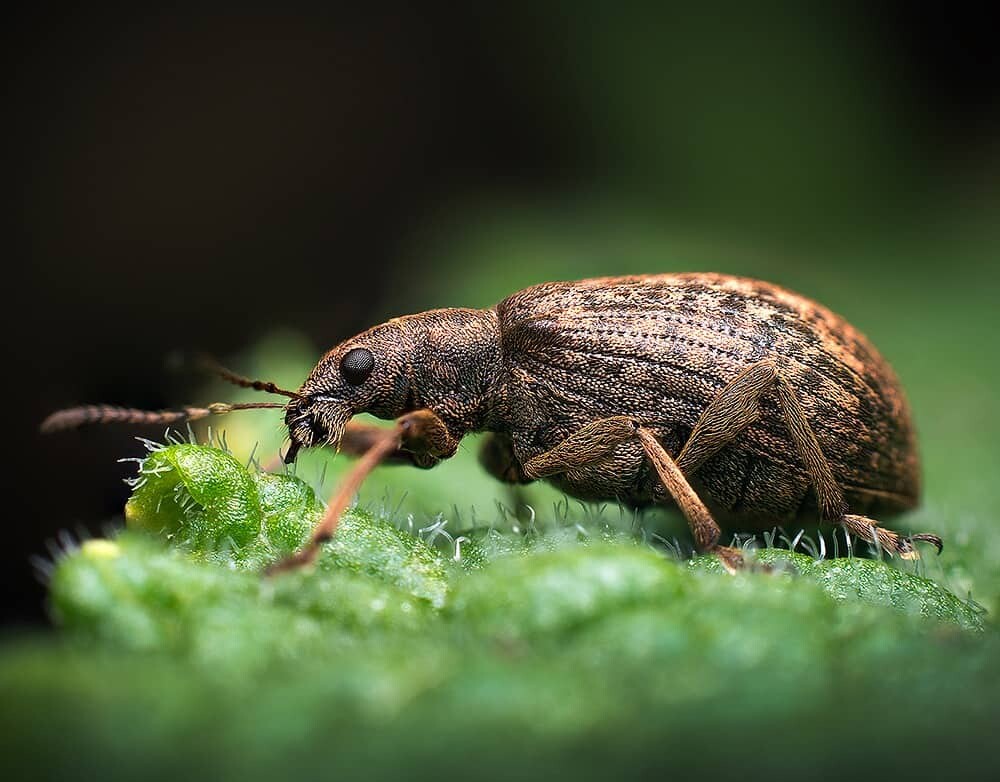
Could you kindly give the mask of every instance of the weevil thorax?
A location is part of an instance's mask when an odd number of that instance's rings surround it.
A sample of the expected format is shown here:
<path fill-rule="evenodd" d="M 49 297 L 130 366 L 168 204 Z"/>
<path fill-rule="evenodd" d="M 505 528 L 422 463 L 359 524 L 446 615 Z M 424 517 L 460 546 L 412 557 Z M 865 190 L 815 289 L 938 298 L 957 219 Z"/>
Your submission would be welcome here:
<path fill-rule="evenodd" d="M 434 310 L 397 318 L 371 328 L 337 345 L 322 357 L 298 391 L 300 396 L 288 405 L 285 419 L 292 445 L 286 460 L 292 460 L 299 448 L 339 444 L 348 420 L 360 413 L 367 413 L 390 420 L 414 409 L 431 408 L 449 425 L 466 432 L 481 427 L 490 408 L 502 368 L 498 319 L 495 310 L 453 309 Z"/>

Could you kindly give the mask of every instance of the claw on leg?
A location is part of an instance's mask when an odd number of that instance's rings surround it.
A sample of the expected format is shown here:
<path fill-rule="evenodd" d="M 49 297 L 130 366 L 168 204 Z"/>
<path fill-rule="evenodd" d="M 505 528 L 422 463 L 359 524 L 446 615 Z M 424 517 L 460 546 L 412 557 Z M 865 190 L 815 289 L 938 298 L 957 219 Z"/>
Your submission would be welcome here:
<path fill-rule="evenodd" d="M 943 541 L 940 536 L 930 533 L 918 533 L 909 536 L 910 541 L 921 541 L 930 543 L 935 546 L 937 555 L 938 553 L 939 556 L 943 549 Z"/>
<path fill-rule="evenodd" d="M 745 561 L 742 549 L 726 546 L 716 546 L 710 551 L 717 556 L 723 567 L 730 575 L 734 575 L 745 568 Z"/>
<path fill-rule="evenodd" d="M 930 543 L 936 547 L 938 554 L 943 548 L 943 542 L 939 536 L 928 533 L 921 533 L 906 537 L 886 528 L 878 526 L 877 522 L 867 517 L 845 513 L 838 521 L 848 532 L 878 547 L 892 555 L 896 555 L 903 559 L 912 560 L 920 559 L 920 554 L 913 545 L 913 541 L 921 541 Z"/>

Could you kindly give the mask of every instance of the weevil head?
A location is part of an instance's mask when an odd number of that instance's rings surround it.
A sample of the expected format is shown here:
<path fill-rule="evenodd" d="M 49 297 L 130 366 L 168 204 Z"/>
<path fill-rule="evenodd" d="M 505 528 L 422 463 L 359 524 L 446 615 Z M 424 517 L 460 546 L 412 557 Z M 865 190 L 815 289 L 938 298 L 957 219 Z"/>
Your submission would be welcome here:
<path fill-rule="evenodd" d="M 292 462 L 300 449 L 322 445 L 339 446 L 348 421 L 356 414 L 368 413 L 387 420 L 422 407 L 451 412 L 455 418 L 476 426 L 475 416 L 486 400 L 499 369 L 499 334 L 495 310 L 435 310 L 388 321 L 341 343 L 322 357 L 287 408 L 285 420 L 291 442 L 285 461 Z"/>
<path fill-rule="evenodd" d="M 406 409 L 411 372 L 408 358 L 413 351 L 405 329 L 389 321 L 342 343 L 323 356 L 299 390 L 299 396 L 287 406 L 285 418 L 291 444 L 284 460 L 291 463 L 300 449 L 323 445 L 338 446 L 348 421 L 356 414 L 366 412 L 385 418 L 396 417 Z"/>

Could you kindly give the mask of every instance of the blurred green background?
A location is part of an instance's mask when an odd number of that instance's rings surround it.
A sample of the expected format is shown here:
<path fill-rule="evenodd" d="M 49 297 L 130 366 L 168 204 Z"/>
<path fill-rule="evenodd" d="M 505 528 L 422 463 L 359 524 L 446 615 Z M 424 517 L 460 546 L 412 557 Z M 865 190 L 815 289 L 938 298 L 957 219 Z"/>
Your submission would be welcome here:
<path fill-rule="evenodd" d="M 968 741 L 997 713 L 980 684 L 996 674 L 994 618 L 1000 608 L 1000 509 L 996 347 L 1000 241 L 1000 174 L 997 52 L 986 17 L 958 7 L 926 12 L 908 5 L 653 6 L 514 4 L 485 10 L 329 7 L 323 11 L 71 12 L 58 16 L 27 11 L 9 26 L 18 155 L 11 168 L 20 190 L 13 298 L 10 304 L 11 362 L 33 381 L 11 424 L 20 455 L 4 573 L 9 637 L 43 621 L 44 595 L 28 564 L 62 528 L 96 530 L 121 515 L 130 468 L 113 460 L 142 453 L 132 435 L 162 438 L 162 431 L 92 430 L 43 439 L 34 430 L 55 407 L 94 401 L 157 407 L 238 395 L 199 379 L 182 358 L 196 351 L 214 352 L 239 371 L 294 386 L 327 347 L 387 317 L 437 306 L 488 306 L 532 282 L 624 273 L 711 270 L 765 278 L 819 300 L 865 331 L 896 368 L 914 408 L 925 472 L 925 501 L 894 525 L 942 534 L 945 553 L 921 562 L 922 573 L 990 611 L 988 642 L 959 649 L 971 660 L 940 719 L 969 723 Z M 443 514 L 452 529 L 502 516 L 495 503 L 528 503 L 544 517 L 560 497 L 538 486 L 516 499 L 479 472 L 471 440 L 453 461 L 431 471 L 382 468 L 364 488 L 361 501 L 376 510 L 386 504 L 423 525 Z M 932 713 L 938 689 L 903 698 L 901 684 L 839 705 L 859 725 L 885 702 L 927 714 L 922 723 L 897 722 L 893 740 L 926 745 L 956 741 Z M 703 726 L 719 724 L 719 738 L 696 746 L 729 748 L 735 773 L 754 768 L 738 737 L 764 743 L 767 734 L 751 731 L 757 699 L 746 689 L 733 716 L 721 700 L 668 743 L 674 753 Z M 282 442 L 279 417 L 262 411 L 218 421 L 238 455 L 272 455 Z M 398 729 L 411 759 L 418 756 L 427 714 L 452 728 L 475 703 L 495 700 L 518 679 L 508 672 L 465 701 L 417 713 Z M 836 744 L 838 726 L 792 711 L 759 722 L 776 730 L 780 747 Z M 509 701 L 517 717 L 483 725 L 544 770 L 555 760 L 531 743 L 530 692 Z M 48 659 L 45 652 L 34 674 L 43 683 L 57 664 L 86 685 L 80 703 L 103 702 L 100 663 Z M 662 721 L 660 706 L 615 720 L 608 735 L 632 735 L 650 767 L 669 768 L 671 759 L 647 755 L 659 737 L 628 721 Z M 896 755 L 865 751 L 856 729 L 851 744 L 822 755 L 828 773 L 861 757 L 861 769 L 891 768 Z M 189 703 L 180 684 L 175 704 L 154 681 L 141 704 L 163 702 L 183 734 Z M 800 773 L 809 758 L 772 747 L 766 769 Z M 46 708 L 73 711 L 53 677 L 53 700 L 40 698 L 30 720 L 47 720 Z M 676 517 L 654 513 L 648 523 L 668 539 L 687 535 Z M 317 484 L 327 456 L 306 454 L 298 474 Z M 887 657 L 897 665 L 920 646 L 910 638 L 892 652 Z M 139 682 L 143 660 L 111 658 L 110 670 L 132 666 Z M 109 737 L 125 723 L 111 694 Z M 554 671 L 543 666 L 519 685 L 530 689 Z M 180 663 L 160 681 L 176 684 L 187 676 Z M 328 490 L 345 460 L 333 461 L 323 487 Z M 934 652 L 916 666 L 926 676 L 939 659 Z M 571 754 L 585 760 L 589 743 L 578 737 Z M 253 742 L 254 725 L 226 740 Z M 309 688 L 289 684 L 289 703 Z M 630 756 L 624 738 L 614 758 Z"/>

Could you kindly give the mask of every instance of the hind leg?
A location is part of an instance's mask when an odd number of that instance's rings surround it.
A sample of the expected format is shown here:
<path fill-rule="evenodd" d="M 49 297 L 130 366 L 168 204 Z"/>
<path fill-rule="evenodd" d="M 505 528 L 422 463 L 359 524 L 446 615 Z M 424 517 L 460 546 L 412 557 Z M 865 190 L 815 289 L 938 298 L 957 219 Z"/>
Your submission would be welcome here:
<path fill-rule="evenodd" d="M 919 555 L 912 544 L 913 540 L 929 542 L 940 552 L 943 546 L 940 536 L 927 533 L 914 534 L 908 538 L 878 525 L 876 521 L 866 517 L 847 513 L 848 508 L 841 488 L 834 475 L 791 384 L 779 374 L 775 382 L 779 403 L 798 455 L 806 467 L 817 495 L 821 518 L 837 524 L 858 537 L 904 559 L 918 559 Z"/>
<path fill-rule="evenodd" d="M 942 544 L 938 536 L 926 533 L 914 535 L 909 539 L 879 525 L 873 520 L 863 516 L 849 514 L 842 490 L 835 477 L 792 386 L 780 372 L 775 359 L 767 359 L 747 368 L 722 389 L 700 416 L 677 460 L 677 465 L 685 475 L 691 475 L 711 456 L 733 440 L 760 416 L 759 399 L 770 390 L 774 389 L 797 454 L 807 471 L 817 496 L 821 518 L 840 525 L 849 532 L 891 553 L 906 558 L 919 558 L 910 539 L 931 542 L 940 551 Z"/>

